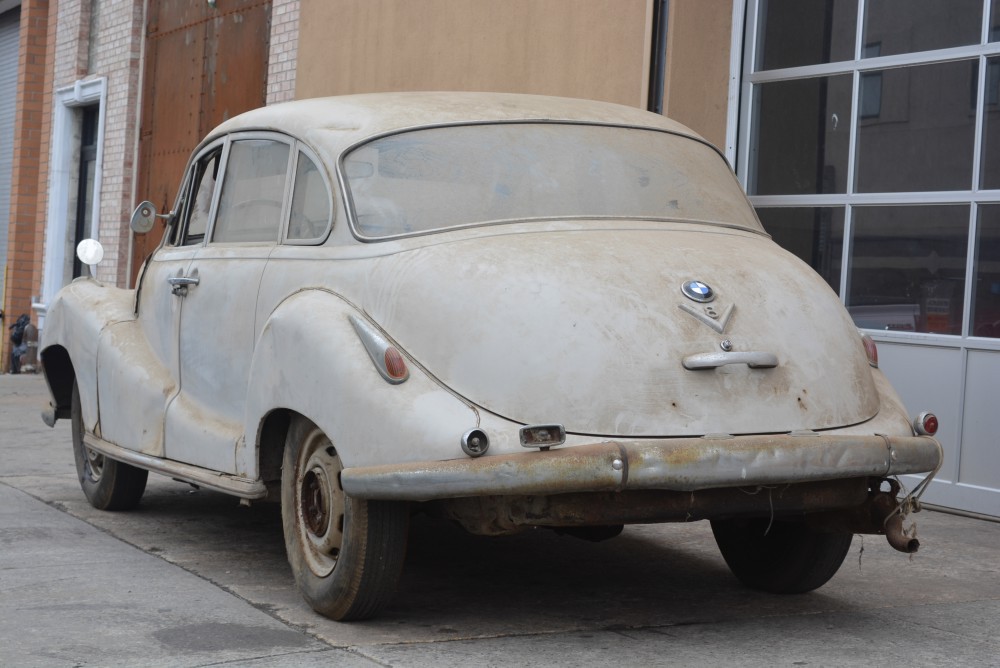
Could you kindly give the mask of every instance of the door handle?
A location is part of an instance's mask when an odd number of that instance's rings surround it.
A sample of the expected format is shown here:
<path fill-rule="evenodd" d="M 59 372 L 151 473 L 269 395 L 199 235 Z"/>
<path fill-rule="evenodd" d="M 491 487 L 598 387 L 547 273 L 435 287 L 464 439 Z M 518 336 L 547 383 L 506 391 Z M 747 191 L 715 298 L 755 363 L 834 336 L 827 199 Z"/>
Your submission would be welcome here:
<path fill-rule="evenodd" d="M 201 280 L 195 275 L 191 276 L 184 276 L 168 277 L 167 281 L 172 287 L 172 294 L 179 296 L 186 296 L 189 286 L 198 286 Z"/>
<path fill-rule="evenodd" d="M 772 368 L 778 366 L 778 360 L 776 354 L 764 352 L 714 352 L 689 355 L 683 358 L 683 367 L 690 370 L 706 370 L 732 364 L 745 364 L 751 368 Z"/>

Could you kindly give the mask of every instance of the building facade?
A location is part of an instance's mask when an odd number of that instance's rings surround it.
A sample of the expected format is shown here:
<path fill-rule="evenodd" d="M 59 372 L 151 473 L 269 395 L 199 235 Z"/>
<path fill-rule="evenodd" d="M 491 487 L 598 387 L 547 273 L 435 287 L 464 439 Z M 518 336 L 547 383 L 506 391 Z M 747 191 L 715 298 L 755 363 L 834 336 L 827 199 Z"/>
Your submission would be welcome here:
<path fill-rule="evenodd" d="M 912 411 L 930 407 L 941 419 L 946 461 L 925 501 L 1000 518 L 1000 445 L 987 420 L 997 407 L 1000 390 L 1000 0 L 507 0 L 499 4 L 472 0 L 222 0 L 200 3 L 177 0 L 23 0 L 0 0 L 0 61 L 10 12 L 18 5 L 22 78 L 33 63 L 25 59 L 26 29 L 42 35 L 48 66 L 31 99 L 18 97 L 14 123 L 37 123 L 38 135 L 16 131 L 11 183 L 35 183 L 37 192 L 10 186 L 24 202 L 10 204 L 4 309 L 11 315 L 30 307 L 43 327 L 45 305 L 58 288 L 82 269 L 73 263 L 72 247 L 82 237 L 100 238 L 109 256 L 97 269 L 101 280 L 127 286 L 149 248 L 127 230 L 133 202 L 148 198 L 168 208 L 187 154 L 208 127 L 243 108 L 313 96 L 394 90 L 496 90 L 601 99 L 661 112 L 688 125 L 719 147 L 730 160 L 769 233 L 823 276 L 857 321 L 879 341 L 881 363 Z M 219 97 L 220 83 L 250 91 L 238 99 Z M 0 165 L 3 155 L 4 110 L 0 105 Z"/>

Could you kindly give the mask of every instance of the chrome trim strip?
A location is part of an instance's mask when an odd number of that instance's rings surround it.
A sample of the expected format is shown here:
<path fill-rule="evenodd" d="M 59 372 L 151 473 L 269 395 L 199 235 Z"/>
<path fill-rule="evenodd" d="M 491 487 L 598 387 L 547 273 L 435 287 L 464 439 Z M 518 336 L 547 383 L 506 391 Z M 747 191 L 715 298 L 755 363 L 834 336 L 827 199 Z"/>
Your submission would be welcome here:
<path fill-rule="evenodd" d="M 267 486 L 261 481 L 255 481 L 228 474 L 221 473 L 184 463 L 168 460 L 127 449 L 111 443 L 90 434 L 85 434 L 83 439 L 86 446 L 112 459 L 205 488 L 248 499 L 261 499 L 267 496 Z"/>
<path fill-rule="evenodd" d="M 689 491 L 714 488 L 747 487 L 866 477 L 880 477 L 934 471 L 942 460 L 942 448 L 936 440 L 928 436 L 838 435 L 817 434 L 808 438 L 785 434 L 779 435 L 665 439 L 654 444 L 647 441 L 613 441 L 518 454 L 486 456 L 475 459 L 420 462 L 344 469 L 341 479 L 344 490 L 351 496 L 372 499 L 425 501 L 432 499 L 490 495 L 546 495 L 580 492 L 609 492 L 638 489 Z"/>

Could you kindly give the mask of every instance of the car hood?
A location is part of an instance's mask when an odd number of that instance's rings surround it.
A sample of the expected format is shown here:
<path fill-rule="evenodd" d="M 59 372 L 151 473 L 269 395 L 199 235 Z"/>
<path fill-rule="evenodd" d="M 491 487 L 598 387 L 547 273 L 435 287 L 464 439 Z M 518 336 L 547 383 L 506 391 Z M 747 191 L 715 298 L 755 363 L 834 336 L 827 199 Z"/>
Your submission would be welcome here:
<path fill-rule="evenodd" d="M 672 229 L 613 229 L 500 234 L 426 246 L 377 259 L 370 275 L 363 308 L 409 355 L 455 392 L 491 412 L 525 424 L 561 423 L 572 433 L 614 436 L 649 436 L 764 433 L 833 428 L 868 420 L 878 412 L 878 396 L 857 329 L 828 285 L 806 265 L 761 235 L 718 227 L 680 225 Z M 731 345 L 732 352 L 772 354 L 778 363 L 772 368 L 752 368 L 740 361 L 700 370 L 685 369 L 684 359 L 709 359 Z M 682 295 L 683 282 L 698 280 L 713 288 L 715 300 L 702 304 Z"/>

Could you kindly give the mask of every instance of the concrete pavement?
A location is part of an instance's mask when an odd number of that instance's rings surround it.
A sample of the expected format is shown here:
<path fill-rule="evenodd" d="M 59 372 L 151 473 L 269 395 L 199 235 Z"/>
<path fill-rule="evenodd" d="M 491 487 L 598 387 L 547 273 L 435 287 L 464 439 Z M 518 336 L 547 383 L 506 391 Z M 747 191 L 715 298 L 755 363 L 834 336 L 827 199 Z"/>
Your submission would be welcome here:
<path fill-rule="evenodd" d="M 277 506 L 240 507 L 234 499 L 152 475 L 140 509 L 127 513 L 102 513 L 89 506 L 78 488 L 65 420 L 49 430 L 37 416 L 45 400 L 44 382 L 39 377 L 0 375 L 0 666 L 200 666 L 224 664 L 259 666 L 749 665 L 845 666 L 936 665 L 1000 666 L 1000 524 L 929 512 L 915 516 L 923 548 L 912 558 L 895 552 L 879 537 L 856 538 L 847 562 L 830 584 L 810 595 L 783 597 L 746 591 L 728 574 L 706 524 L 629 527 L 616 539 L 595 545 L 542 530 L 493 539 L 470 536 L 449 524 L 422 517 L 415 518 L 407 562 L 396 598 L 378 620 L 343 625 L 317 616 L 300 600 L 285 559 Z"/>

